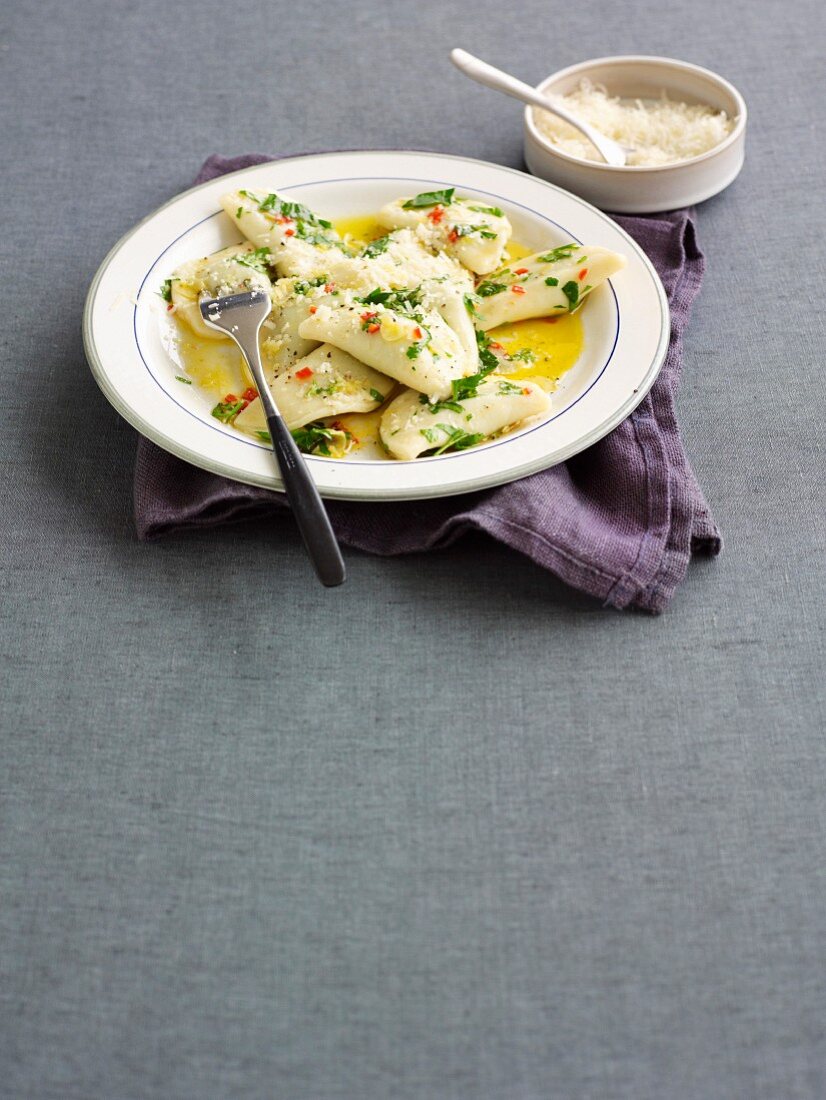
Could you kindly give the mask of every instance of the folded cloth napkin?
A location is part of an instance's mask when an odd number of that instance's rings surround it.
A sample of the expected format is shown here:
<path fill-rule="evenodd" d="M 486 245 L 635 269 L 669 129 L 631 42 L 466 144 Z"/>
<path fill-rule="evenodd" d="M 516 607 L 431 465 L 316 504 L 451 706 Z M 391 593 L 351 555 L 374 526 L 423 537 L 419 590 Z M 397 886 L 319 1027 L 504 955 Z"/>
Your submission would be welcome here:
<path fill-rule="evenodd" d="M 429 501 L 381 503 L 327 502 L 335 533 L 344 544 L 382 556 L 418 552 L 444 547 L 469 530 L 479 530 L 528 556 L 572 586 L 618 608 L 633 607 L 656 613 L 664 609 L 686 572 L 692 554 L 718 555 L 722 541 L 684 451 L 673 404 L 681 373 L 682 335 L 703 276 L 704 260 L 697 243 L 693 211 L 683 210 L 655 217 L 619 217 L 615 219 L 645 248 L 663 282 L 671 307 L 671 340 L 665 363 L 649 395 L 624 422 L 600 442 L 561 465 L 495 489 Z M 135 474 L 135 516 L 139 539 L 148 540 L 172 533 L 264 516 L 278 521 L 287 507 L 283 494 L 233 482 L 189 465 L 140 437 Z M 259 154 L 228 159 L 213 155 L 205 163 L 195 183 L 273 159 Z"/>

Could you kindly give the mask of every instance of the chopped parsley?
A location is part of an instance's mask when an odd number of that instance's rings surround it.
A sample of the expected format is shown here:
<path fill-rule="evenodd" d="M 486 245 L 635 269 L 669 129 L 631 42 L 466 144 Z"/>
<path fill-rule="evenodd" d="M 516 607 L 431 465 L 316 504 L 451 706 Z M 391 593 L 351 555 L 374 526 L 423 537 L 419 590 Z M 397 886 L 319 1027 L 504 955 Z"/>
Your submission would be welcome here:
<path fill-rule="evenodd" d="M 190 385 L 192 384 L 192 380 L 180 375 L 176 375 L 175 378 L 178 381 L 184 384 Z"/>
<path fill-rule="evenodd" d="M 255 434 L 258 438 L 267 443 L 270 444 L 272 443 L 272 439 L 269 432 L 265 430 L 256 430 Z"/>
<path fill-rule="evenodd" d="M 579 247 L 578 245 L 571 243 L 556 248 L 545 254 L 538 257 L 541 262 L 550 263 L 554 263 L 564 259 L 568 259 Z"/>
<path fill-rule="evenodd" d="M 339 379 L 334 378 L 325 385 L 316 382 L 311 384 L 306 391 L 306 396 L 327 398 L 341 390 L 342 384 Z"/>
<path fill-rule="evenodd" d="M 451 384 L 453 400 L 459 401 L 477 396 L 477 390 L 480 383 L 493 371 L 499 366 L 499 361 L 493 351 L 489 350 L 490 340 L 486 333 L 476 331 L 476 336 L 479 352 L 480 370 L 476 374 L 462 378 L 454 379 Z"/>
<path fill-rule="evenodd" d="M 522 387 L 507 380 L 502 380 L 499 384 L 497 391 L 498 395 L 503 395 L 522 394 Z"/>
<path fill-rule="evenodd" d="M 479 296 L 484 298 L 493 296 L 507 290 L 507 284 L 501 283 L 497 283 L 490 281 L 484 281 L 476 287 L 475 293 Z"/>
<path fill-rule="evenodd" d="M 162 283 L 161 288 L 158 293 L 166 303 L 171 303 L 171 292 L 172 278 L 168 278 Z"/>
<path fill-rule="evenodd" d="M 293 289 L 295 294 L 301 296 L 306 296 L 310 290 L 327 284 L 327 276 L 325 275 L 305 280 L 299 280 L 294 283 Z"/>
<path fill-rule="evenodd" d="M 243 213 L 243 208 L 242 206 L 238 206 L 236 212 L 236 219 L 240 219 L 242 217 Z"/>
<path fill-rule="evenodd" d="M 579 297 L 579 287 L 576 281 L 571 280 L 562 286 L 562 291 L 568 300 L 572 309 L 576 305 Z"/>
<path fill-rule="evenodd" d="M 489 373 L 497 368 L 499 362 L 495 354 L 490 348 L 490 340 L 486 333 L 477 331 L 475 335 L 479 352 L 479 359 L 486 373 Z"/>
<path fill-rule="evenodd" d="M 477 234 L 484 239 L 496 239 L 497 234 L 485 225 L 460 224 L 453 226 L 451 232 L 457 239 L 468 236 Z"/>
<path fill-rule="evenodd" d="M 463 298 L 465 306 L 469 314 L 473 317 L 478 317 L 478 312 L 476 308 L 473 295 L 469 294 L 464 294 Z"/>
<path fill-rule="evenodd" d="M 261 247 L 243 255 L 239 255 L 236 259 L 239 264 L 252 268 L 266 275 L 268 266 L 270 263 L 270 249 L 267 247 Z"/>
<path fill-rule="evenodd" d="M 411 344 L 406 350 L 406 354 L 407 358 L 412 360 L 418 358 L 420 354 L 422 345 L 420 344 Z"/>
<path fill-rule="evenodd" d="M 384 395 L 374 388 L 371 388 L 369 392 L 374 401 L 378 402 L 380 405 L 385 400 Z"/>
<path fill-rule="evenodd" d="M 330 457 L 329 443 L 333 441 L 334 435 L 333 431 L 325 426 L 320 422 L 313 422 L 301 428 L 294 429 L 291 433 L 300 451 L 310 454 L 319 454 Z"/>
<path fill-rule="evenodd" d="M 546 286 L 553 287 L 558 286 L 559 282 L 558 278 L 550 277 L 546 277 L 544 281 Z"/>
<path fill-rule="evenodd" d="M 432 207 L 438 205 L 450 205 L 453 200 L 453 196 L 455 192 L 455 188 L 449 188 L 441 191 L 424 192 L 408 200 L 402 204 L 402 209 L 418 209 Z"/>
<path fill-rule="evenodd" d="M 532 350 L 528 348 L 523 348 L 507 357 L 512 361 L 518 361 L 528 363 L 533 363 L 536 359 L 536 353 Z"/>
<path fill-rule="evenodd" d="M 313 224 L 298 219 L 295 224 L 295 237 L 317 246 L 334 247 L 349 253 L 347 246 L 333 233 L 326 232 L 323 228 L 319 228 Z"/>
<path fill-rule="evenodd" d="M 373 258 L 386 251 L 390 243 L 390 237 L 387 234 L 368 243 L 362 252 L 362 256 L 366 258 Z"/>
<path fill-rule="evenodd" d="M 440 411 L 452 411 L 460 413 L 464 412 L 463 406 L 457 402 L 448 400 L 431 403 L 427 395 L 423 393 L 419 395 L 419 402 L 427 407 L 427 410 L 434 415 Z"/>
<path fill-rule="evenodd" d="M 420 287 L 396 290 L 383 290 L 378 287 L 365 296 L 356 300 L 367 305 L 381 305 L 396 312 L 403 313 L 416 317 L 415 311 L 420 304 L 422 296 Z"/>
<path fill-rule="evenodd" d="M 311 210 L 303 204 L 286 200 L 274 193 L 270 193 L 263 200 L 259 201 L 258 209 L 262 212 L 267 212 L 300 222 L 328 229 L 332 229 L 332 223 L 319 217 Z M 258 201 L 257 197 L 242 190 L 241 194 Z"/>
<path fill-rule="evenodd" d="M 224 423 L 231 423 L 244 407 L 245 402 L 240 400 L 235 402 L 219 402 L 211 411 L 211 415 Z"/>
<path fill-rule="evenodd" d="M 478 205 L 469 205 L 469 209 L 473 211 L 490 215 L 496 217 L 503 217 L 504 215 L 502 210 L 497 207 Z"/>
<path fill-rule="evenodd" d="M 439 422 L 434 428 L 420 429 L 420 433 L 430 444 L 436 444 L 440 438 L 436 433 L 440 431 L 448 438 L 433 451 L 434 456 L 439 455 L 449 449 L 462 450 L 475 445 L 485 437 L 482 433 L 469 433 L 460 428 Z"/>

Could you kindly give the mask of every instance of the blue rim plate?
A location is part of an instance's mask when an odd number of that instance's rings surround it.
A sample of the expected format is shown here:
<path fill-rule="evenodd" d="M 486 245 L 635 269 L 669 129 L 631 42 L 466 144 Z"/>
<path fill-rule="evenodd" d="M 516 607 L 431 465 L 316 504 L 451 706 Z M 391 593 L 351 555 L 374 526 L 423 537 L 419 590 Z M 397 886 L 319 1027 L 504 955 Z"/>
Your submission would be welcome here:
<path fill-rule="evenodd" d="M 136 226 L 109 253 L 92 281 L 84 309 L 83 332 L 87 359 L 104 394 L 121 415 L 155 444 L 195 465 L 234 480 L 279 491 L 283 488 L 269 448 L 216 421 L 210 414 L 211 402 L 198 388 L 175 381 L 179 369 L 170 355 L 164 303 L 156 291 L 182 261 L 210 253 L 238 240 L 237 232 L 219 206 L 222 193 L 240 187 L 283 191 L 334 219 L 370 213 L 397 195 L 448 186 L 503 207 L 514 225 L 514 238 L 537 250 L 574 240 L 624 253 L 629 265 L 613 279 L 593 292 L 581 315 L 585 332 L 584 350 L 576 365 L 562 379 L 548 417 L 508 436 L 464 452 L 407 462 L 380 460 L 307 458 L 322 496 L 356 500 L 398 500 L 453 495 L 503 484 L 556 464 L 596 442 L 629 415 L 651 387 L 663 363 L 669 339 L 669 310 L 662 284 L 644 252 L 613 220 L 576 196 L 522 172 L 481 161 L 435 153 L 366 151 L 306 155 L 252 167 L 208 182 L 179 195 Z"/>

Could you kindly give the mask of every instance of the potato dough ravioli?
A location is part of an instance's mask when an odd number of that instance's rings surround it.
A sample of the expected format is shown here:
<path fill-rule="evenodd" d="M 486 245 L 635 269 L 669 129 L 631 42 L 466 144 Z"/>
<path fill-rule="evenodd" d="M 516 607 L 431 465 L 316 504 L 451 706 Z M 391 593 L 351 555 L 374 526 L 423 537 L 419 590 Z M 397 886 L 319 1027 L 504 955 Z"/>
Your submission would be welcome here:
<path fill-rule="evenodd" d="M 397 198 L 377 211 L 364 240 L 342 230 L 303 204 L 271 191 L 235 190 L 222 197 L 222 207 L 244 240 L 212 255 L 182 263 L 160 289 L 180 335 L 181 383 L 201 385 L 216 401 L 211 414 L 237 431 L 265 441 L 268 437 L 258 393 L 232 341 L 204 325 L 197 305 L 201 298 L 258 288 L 270 296 L 271 311 L 261 330 L 260 347 L 268 387 L 303 452 L 341 459 L 364 444 L 353 425 L 371 423 L 380 459 L 407 461 L 466 450 L 545 418 L 551 409 L 553 384 L 540 370 L 541 349 L 527 336 L 581 310 L 592 292 L 625 265 L 625 257 L 600 247 L 566 242 L 529 255 L 512 241 L 512 226 L 504 210 L 447 188 Z M 519 325 L 525 325 L 525 339 L 519 344 Z"/>

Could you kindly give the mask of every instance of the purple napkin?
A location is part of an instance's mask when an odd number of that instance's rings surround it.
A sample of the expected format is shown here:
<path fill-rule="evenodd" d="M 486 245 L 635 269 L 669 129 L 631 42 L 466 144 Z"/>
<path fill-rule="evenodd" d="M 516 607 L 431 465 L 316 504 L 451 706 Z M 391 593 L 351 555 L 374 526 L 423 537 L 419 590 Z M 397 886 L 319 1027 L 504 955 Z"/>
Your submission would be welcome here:
<path fill-rule="evenodd" d="M 469 530 L 481 530 L 539 563 L 570 585 L 618 608 L 635 607 L 654 613 L 663 611 L 685 574 L 692 554 L 718 555 L 722 541 L 687 458 L 677 425 L 674 403 L 682 366 L 682 334 L 705 270 L 691 211 L 684 210 L 649 218 L 617 217 L 617 221 L 644 247 L 662 279 L 671 307 L 671 340 L 664 366 L 648 397 L 612 434 L 562 465 L 492 490 L 429 501 L 386 503 L 327 502 L 332 522 L 341 543 L 380 555 L 420 552 L 448 545 Z M 288 510 L 284 495 L 233 482 L 184 463 L 141 437 L 138 446 L 134 492 L 138 538 L 148 540 L 172 533 L 264 516 L 278 523 Z M 195 183 L 274 158 L 255 154 L 228 159 L 213 154 L 205 163 Z"/>

